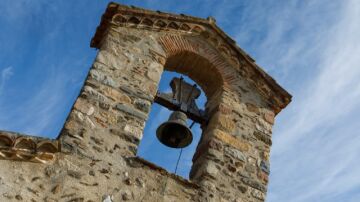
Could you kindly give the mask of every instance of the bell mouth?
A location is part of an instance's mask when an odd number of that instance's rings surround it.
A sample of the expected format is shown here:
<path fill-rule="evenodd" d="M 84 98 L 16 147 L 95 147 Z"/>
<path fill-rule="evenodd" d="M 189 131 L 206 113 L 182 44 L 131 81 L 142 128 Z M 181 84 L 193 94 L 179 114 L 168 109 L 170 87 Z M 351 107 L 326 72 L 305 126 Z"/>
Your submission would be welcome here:
<path fill-rule="evenodd" d="M 159 141 L 163 144 L 169 147 L 174 148 L 182 148 L 186 147 L 191 144 L 191 143 L 193 139 L 191 130 L 185 125 L 181 124 L 176 121 L 167 121 L 159 126 L 156 131 L 156 134 Z"/>

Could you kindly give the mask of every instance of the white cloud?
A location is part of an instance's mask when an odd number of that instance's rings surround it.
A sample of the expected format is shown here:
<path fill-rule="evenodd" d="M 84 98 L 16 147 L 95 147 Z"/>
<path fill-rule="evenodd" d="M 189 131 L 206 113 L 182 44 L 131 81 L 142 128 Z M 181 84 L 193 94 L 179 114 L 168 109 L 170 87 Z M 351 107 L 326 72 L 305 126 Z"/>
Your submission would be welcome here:
<path fill-rule="evenodd" d="M 77 41 L 77 43 L 67 43 L 76 39 L 76 31 L 71 33 L 64 31 L 73 28 L 73 17 L 70 12 L 77 11 L 76 7 L 81 7 L 87 2 L 81 2 L 77 4 L 60 3 L 54 4 L 41 0 L 34 2 L 28 0 L 12 1 L 5 0 L 0 2 L 0 12 L 1 22 L 7 25 L 6 40 L 1 41 L 6 48 L 0 54 L 4 60 L 4 58 L 16 63 L 17 70 L 15 79 L 19 79 L 14 86 L 5 86 L 5 82 L 10 76 L 11 70 L 6 71 L 0 79 L 0 93 L 8 93 L 0 98 L 1 103 L 0 110 L 0 114 L 6 114 L 6 116 L 0 116 L 0 130 L 10 130 L 32 135 L 36 135 L 55 138 L 60 130 L 75 98 L 78 94 L 79 90 L 86 75 L 87 68 L 90 66 L 92 55 L 83 50 L 88 50 L 88 41 L 86 41 L 86 49 L 81 49 L 84 45 Z M 59 10 L 67 10 L 70 14 L 66 15 Z M 36 57 L 28 56 L 27 51 L 31 52 Z M 84 12 L 83 15 L 75 15 L 79 17 L 86 15 Z M 20 49 L 25 53 L 19 54 Z M 65 9 L 70 7 L 73 9 Z M 64 51 L 64 47 L 68 48 Z"/>
<path fill-rule="evenodd" d="M 1 71 L 0 86 L 0 97 L 2 93 L 2 92 L 7 80 L 10 79 L 10 78 L 13 74 L 13 67 L 9 66 L 11 67 L 7 67 L 2 70 Z"/>
<path fill-rule="evenodd" d="M 238 21 L 234 23 L 228 33 L 235 36 L 240 45 L 247 51 L 283 86 L 293 94 L 293 102 L 282 112 L 278 115 L 274 130 L 273 143 L 271 158 L 271 169 L 270 184 L 267 201 L 274 201 L 278 202 L 287 201 L 297 202 L 320 201 L 356 201 L 356 191 L 360 190 L 360 146 L 360 138 L 358 134 L 360 106 L 360 36 L 360 2 L 353 0 L 346 1 L 294 1 L 282 3 L 252 1 L 245 4 Z M 229 17 L 224 12 L 232 13 L 225 9 L 219 14 L 225 18 Z"/>
<path fill-rule="evenodd" d="M 0 116 L 0 130 L 7 130 L 18 131 L 25 134 L 32 135 L 47 136 L 52 138 L 56 137 L 58 130 L 62 127 L 61 125 L 63 120 L 61 120 L 69 109 L 68 106 L 72 100 L 77 95 L 72 95 L 72 90 L 69 90 L 69 84 L 73 83 L 72 81 L 73 77 L 69 77 L 66 72 L 62 72 L 62 68 L 48 67 L 49 73 L 45 79 L 40 79 L 31 83 L 34 85 L 39 85 L 33 90 L 34 94 L 27 96 L 25 100 L 18 100 L 17 95 L 12 94 L 2 100 L 7 102 L 0 107 L 0 114 L 6 114 L 6 116 Z M 11 88 L 11 87 L 3 85 L 12 73 L 11 69 L 9 68 L 2 71 L 1 78 L 0 95 L 2 87 Z M 65 66 L 68 64 L 62 64 Z M 20 97 L 24 97 L 22 94 Z"/>
<path fill-rule="evenodd" d="M 325 3 L 320 1 L 315 3 L 291 3 L 275 6 L 254 4 L 250 7 L 255 13 L 242 21 L 245 31 L 238 35 L 237 40 L 246 44 L 254 43 L 252 48 L 258 62 L 280 81 L 294 95 L 293 102 L 279 115 L 275 125 L 271 158 L 271 174 L 269 191 L 267 201 L 300 201 L 353 201 L 352 193 L 360 188 L 360 156 L 360 139 L 358 134 L 360 105 L 360 37 L 360 22 L 360 3 L 356 1 L 334 1 Z M 265 31 L 264 37 L 260 39 L 251 38 L 253 33 Z M 251 22 L 251 16 L 259 21 Z"/>

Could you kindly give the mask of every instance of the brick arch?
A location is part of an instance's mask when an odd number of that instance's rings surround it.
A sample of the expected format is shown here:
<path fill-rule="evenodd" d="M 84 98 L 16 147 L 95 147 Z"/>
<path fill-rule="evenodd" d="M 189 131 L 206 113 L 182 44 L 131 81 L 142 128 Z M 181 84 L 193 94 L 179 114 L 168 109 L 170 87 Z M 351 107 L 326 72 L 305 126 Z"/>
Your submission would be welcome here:
<path fill-rule="evenodd" d="M 167 35 L 159 38 L 159 41 L 163 48 L 166 55 L 165 70 L 172 71 L 187 75 L 201 86 L 209 100 L 220 88 L 230 88 L 236 79 L 237 72 L 235 70 L 217 50 L 211 47 L 211 45 L 203 42 L 199 42 L 199 39 L 195 40 L 191 40 L 191 38 L 185 36 L 171 35 Z"/>

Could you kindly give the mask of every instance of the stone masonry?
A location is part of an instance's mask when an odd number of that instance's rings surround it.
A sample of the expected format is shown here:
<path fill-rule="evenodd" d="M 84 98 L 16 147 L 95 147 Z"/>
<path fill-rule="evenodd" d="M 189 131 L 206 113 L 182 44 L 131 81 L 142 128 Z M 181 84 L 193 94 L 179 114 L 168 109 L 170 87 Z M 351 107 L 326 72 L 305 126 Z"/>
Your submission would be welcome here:
<path fill-rule="evenodd" d="M 110 3 L 91 42 L 91 46 L 99 50 L 92 68 L 57 140 L 50 140 L 8 132 L 0 131 L 0 201 L 54 202 L 59 201 L 71 202 L 166 201 L 260 202 L 265 201 L 268 179 L 270 171 L 269 158 L 272 128 L 275 116 L 291 101 L 291 96 L 257 65 L 253 59 L 237 46 L 235 42 L 220 29 L 213 18 L 203 19 L 187 16 L 182 14 L 178 15 L 152 11 Z M 189 76 L 203 89 L 207 97 L 206 112 L 210 119 L 208 123 L 202 125 L 202 137 L 193 158 L 193 165 L 190 175 L 190 180 L 186 180 L 136 156 L 138 145 L 142 138 L 144 126 L 156 93 L 161 74 L 164 70 L 177 72 Z"/>

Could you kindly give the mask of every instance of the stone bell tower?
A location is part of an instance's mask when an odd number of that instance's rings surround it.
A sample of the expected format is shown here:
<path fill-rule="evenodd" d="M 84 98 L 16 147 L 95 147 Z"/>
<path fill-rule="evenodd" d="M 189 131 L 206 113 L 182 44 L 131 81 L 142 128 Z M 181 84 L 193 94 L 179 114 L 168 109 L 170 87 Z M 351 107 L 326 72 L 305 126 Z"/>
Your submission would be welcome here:
<path fill-rule="evenodd" d="M 78 98 L 74 104 L 62 131 L 55 141 L 8 132 L 0 132 L 0 201 L 20 201 L 45 202 L 64 201 L 81 202 L 114 201 L 202 201 L 257 202 L 264 201 L 267 189 L 268 177 L 270 172 L 269 157 L 271 142 L 271 131 L 275 116 L 290 102 L 291 96 L 257 65 L 253 59 L 237 46 L 235 42 L 220 29 L 213 18 L 204 19 L 183 15 L 178 15 L 152 11 L 110 3 L 105 12 L 90 45 L 99 50 L 93 65 Z M 208 101 L 204 111 L 209 120 L 202 124 L 201 139 L 195 152 L 189 180 L 184 179 L 136 156 L 138 145 L 142 138 L 144 126 L 147 120 L 150 108 L 156 98 L 159 80 L 164 70 L 177 72 L 189 76 L 204 90 Z"/>

